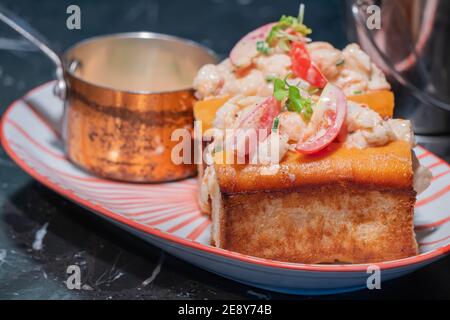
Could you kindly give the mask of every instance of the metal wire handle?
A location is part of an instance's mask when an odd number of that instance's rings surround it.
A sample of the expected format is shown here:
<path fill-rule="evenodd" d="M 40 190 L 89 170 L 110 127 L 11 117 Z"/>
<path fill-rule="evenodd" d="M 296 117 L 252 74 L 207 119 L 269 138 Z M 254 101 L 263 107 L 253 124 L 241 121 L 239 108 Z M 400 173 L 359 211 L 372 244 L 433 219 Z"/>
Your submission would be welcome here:
<path fill-rule="evenodd" d="M 25 21 L 9 10 L 0 4 L 0 20 L 17 32 L 34 45 L 50 59 L 56 65 L 56 73 L 57 83 L 54 89 L 54 94 L 62 99 L 66 98 L 66 84 L 63 75 L 63 62 L 59 54 L 56 53 L 49 45 L 47 40 L 37 31 Z"/>

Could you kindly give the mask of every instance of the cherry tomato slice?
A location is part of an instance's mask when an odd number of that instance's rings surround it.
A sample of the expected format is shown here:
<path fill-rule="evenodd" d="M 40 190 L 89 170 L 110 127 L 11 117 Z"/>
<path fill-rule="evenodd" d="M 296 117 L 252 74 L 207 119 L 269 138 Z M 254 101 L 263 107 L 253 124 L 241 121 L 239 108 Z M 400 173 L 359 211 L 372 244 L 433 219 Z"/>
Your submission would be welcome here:
<path fill-rule="evenodd" d="M 252 59 L 258 55 L 258 52 L 256 46 L 257 42 L 265 40 L 265 39 L 272 28 L 276 23 L 269 23 L 258 28 L 249 33 L 242 38 L 234 47 L 231 51 L 230 56 L 230 60 L 233 65 L 239 68 L 244 68 L 252 64 Z"/>
<path fill-rule="evenodd" d="M 331 109 L 325 111 L 323 116 L 326 117 L 326 123 L 324 128 L 317 128 L 316 132 L 322 131 L 321 129 L 325 130 L 324 134 L 318 137 L 313 137 L 305 141 L 301 141 L 297 144 L 296 149 L 299 152 L 303 154 L 312 154 L 321 151 L 333 142 L 340 132 L 343 126 L 347 112 L 347 103 L 346 98 L 341 89 L 334 85 L 329 83 L 324 89 L 317 105 L 324 106 Z"/>
<path fill-rule="evenodd" d="M 255 106 L 253 108 L 247 115 L 240 120 L 236 127 L 238 130 L 237 134 L 241 133 L 245 133 L 245 130 L 255 130 L 257 143 L 263 141 L 270 135 L 274 120 L 281 110 L 281 104 L 272 96 L 263 101 L 262 103 Z M 248 139 L 243 140 L 236 136 L 234 136 L 234 148 L 245 148 L 244 154 L 251 154 L 256 146 L 249 145 Z"/>
<path fill-rule="evenodd" d="M 294 73 L 297 77 L 302 79 L 306 81 L 315 87 L 322 88 L 326 86 L 327 82 L 326 78 L 319 69 L 313 62 L 310 57 L 309 53 L 304 43 L 298 42 L 293 42 L 290 52 L 290 56 L 292 61 L 292 69 Z"/>

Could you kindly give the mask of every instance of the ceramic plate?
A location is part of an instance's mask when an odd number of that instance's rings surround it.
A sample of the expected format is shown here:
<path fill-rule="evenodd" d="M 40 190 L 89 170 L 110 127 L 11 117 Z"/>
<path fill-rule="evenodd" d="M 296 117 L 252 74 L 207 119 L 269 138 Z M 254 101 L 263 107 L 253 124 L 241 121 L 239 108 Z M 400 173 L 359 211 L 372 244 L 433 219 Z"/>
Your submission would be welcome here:
<path fill-rule="evenodd" d="M 54 82 L 36 88 L 23 98 L 14 102 L 2 116 L 1 137 L 2 143 L 9 156 L 30 175 L 56 192 L 111 222 L 178 257 L 202 268 L 242 283 L 279 292 L 301 294 L 328 294 L 355 290 L 366 287 L 368 265 L 358 264 L 323 265 L 288 263 L 258 258 L 216 248 L 210 245 L 210 220 L 199 212 L 196 202 L 197 185 L 195 178 L 178 182 L 147 185 L 114 182 L 95 177 L 73 165 L 65 156 L 59 128 L 64 106 L 52 93 Z M 410 258 L 379 263 L 382 281 L 402 276 L 426 265 L 446 255 L 450 250 L 450 166 L 444 161 L 421 147 L 417 147 L 416 151 L 422 164 L 430 168 L 434 176 L 431 187 L 418 198 L 415 213 L 415 223 L 417 239 L 420 245 L 420 254 Z"/>

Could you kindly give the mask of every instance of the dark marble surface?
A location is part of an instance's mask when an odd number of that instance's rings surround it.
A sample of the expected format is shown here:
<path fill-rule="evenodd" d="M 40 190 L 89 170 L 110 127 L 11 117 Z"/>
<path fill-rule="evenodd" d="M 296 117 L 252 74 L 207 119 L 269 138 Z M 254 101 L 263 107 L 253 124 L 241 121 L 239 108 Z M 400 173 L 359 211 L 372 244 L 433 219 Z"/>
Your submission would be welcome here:
<path fill-rule="evenodd" d="M 310 297 L 287 296 L 241 285 L 197 268 L 162 252 L 158 249 L 98 219 L 91 213 L 70 202 L 36 182 L 14 164 L 0 147 L 0 299 L 244 299 L 279 298 L 294 299 L 314 299 Z M 297 11 L 297 1 L 259 1 L 253 0 L 213 1 L 23 1 L 1 1 L 7 7 L 26 19 L 50 39 L 55 48 L 62 50 L 82 39 L 99 34 L 129 31 L 147 30 L 173 34 L 198 41 L 225 55 L 237 39 L 245 32 L 268 21 L 274 20 L 283 13 Z M 4 26 L 0 25 L 0 113 L 4 111 L 9 104 L 35 86 L 52 78 L 53 71 L 51 63 Z M 382 290 L 364 291 L 322 298 L 362 299 L 403 298 L 450 298 L 450 258 L 448 257 L 410 275 L 383 284 Z M 314 38 L 329 41 L 341 48 L 345 43 L 342 7 L 340 1 L 317 1 L 307 1 L 307 22 L 315 31 Z M 70 31 L 65 28 L 66 9 L 69 4 L 78 4 L 82 11 L 82 30 Z M 82 282 L 88 285 L 81 290 L 68 290 L 64 282 L 67 277 L 66 268 L 73 263 L 81 267 Z M 41 250 L 36 242 L 36 233 L 44 234 Z M 449 154 L 441 154 L 448 160 Z"/>

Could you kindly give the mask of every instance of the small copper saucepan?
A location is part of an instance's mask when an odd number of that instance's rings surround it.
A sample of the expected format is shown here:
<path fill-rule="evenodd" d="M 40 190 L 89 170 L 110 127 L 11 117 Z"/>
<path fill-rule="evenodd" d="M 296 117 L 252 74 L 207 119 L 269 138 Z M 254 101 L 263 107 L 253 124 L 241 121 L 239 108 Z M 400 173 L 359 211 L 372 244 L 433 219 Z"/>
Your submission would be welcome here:
<path fill-rule="evenodd" d="M 193 42 L 166 35 L 145 32 L 127 33 L 96 37 L 80 42 L 68 50 L 62 58 L 51 49 L 39 34 L 22 20 L 4 8 L 0 7 L 0 19 L 28 39 L 46 54 L 56 65 L 57 83 L 55 87 L 55 94 L 65 101 L 65 108 L 63 130 L 66 152 L 70 160 L 81 167 L 99 176 L 112 179 L 135 182 L 158 182 L 175 180 L 192 176 L 196 173 L 194 165 L 185 164 L 177 165 L 171 159 L 171 151 L 178 141 L 171 141 L 171 135 L 174 130 L 180 128 L 193 129 L 193 104 L 195 100 L 191 86 L 194 77 L 199 68 L 206 63 L 214 63 L 218 60 L 213 52 Z"/>

